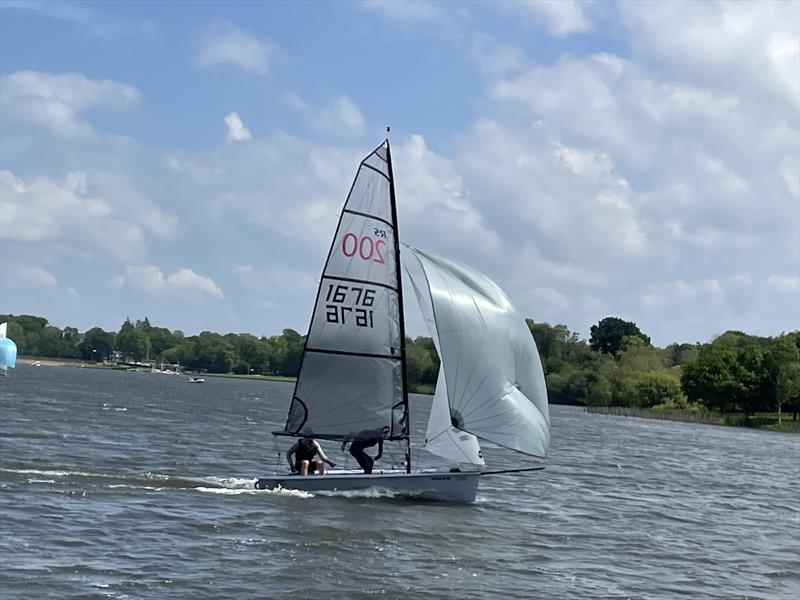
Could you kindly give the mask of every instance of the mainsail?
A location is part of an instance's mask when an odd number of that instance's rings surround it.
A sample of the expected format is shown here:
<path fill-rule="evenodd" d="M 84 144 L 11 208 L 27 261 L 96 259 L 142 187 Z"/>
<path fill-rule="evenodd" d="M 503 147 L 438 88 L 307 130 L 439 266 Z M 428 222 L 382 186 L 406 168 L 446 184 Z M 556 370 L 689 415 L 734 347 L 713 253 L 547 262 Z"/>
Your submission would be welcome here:
<path fill-rule="evenodd" d="M 385 141 L 361 162 L 343 210 L 322 275 L 284 434 L 293 435 L 310 435 L 318 438 L 348 440 L 380 437 L 386 439 L 408 439 L 408 406 L 405 376 L 404 336 L 396 213 L 389 143 Z"/>
<path fill-rule="evenodd" d="M 549 446 L 549 413 L 545 383 L 539 355 L 530 332 L 504 292 L 488 277 L 470 268 L 409 246 L 411 253 L 419 262 L 426 279 L 415 283 L 415 288 L 427 288 L 431 301 L 437 344 L 444 378 L 452 427 L 507 448 L 538 457 L 545 457 Z"/>

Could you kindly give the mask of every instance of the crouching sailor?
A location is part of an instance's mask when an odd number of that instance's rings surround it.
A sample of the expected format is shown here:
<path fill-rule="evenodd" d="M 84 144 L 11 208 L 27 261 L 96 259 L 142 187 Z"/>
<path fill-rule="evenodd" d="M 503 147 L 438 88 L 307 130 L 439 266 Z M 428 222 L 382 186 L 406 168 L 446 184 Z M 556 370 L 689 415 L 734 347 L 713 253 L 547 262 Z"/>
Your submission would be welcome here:
<path fill-rule="evenodd" d="M 286 457 L 292 472 L 305 476 L 318 471 L 320 475 L 324 475 L 326 462 L 331 468 L 335 468 L 335 464 L 327 458 L 318 442 L 310 437 L 303 437 L 296 442 L 286 453 Z"/>

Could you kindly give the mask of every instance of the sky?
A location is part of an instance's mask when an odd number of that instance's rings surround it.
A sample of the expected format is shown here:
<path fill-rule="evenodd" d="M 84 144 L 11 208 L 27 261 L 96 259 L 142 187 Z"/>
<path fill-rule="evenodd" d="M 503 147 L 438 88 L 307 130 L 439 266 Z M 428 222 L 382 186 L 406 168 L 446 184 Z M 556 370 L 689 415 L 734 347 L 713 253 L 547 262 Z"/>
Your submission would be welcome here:
<path fill-rule="evenodd" d="M 391 131 L 401 241 L 475 267 L 503 286 L 521 314 L 538 322 L 565 325 L 587 340 L 591 326 L 609 315 L 633 321 L 657 344 L 707 342 L 730 328 L 768 337 L 800 328 L 800 2 L 401 2 L 45 2 L 1 0 L 0 5 L 0 313 L 41 315 L 58 327 L 118 329 L 127 316 L 193 335 L 205 330 L 275 336 L 288 326 L 305 334 L 324 260 L 357 165 Z M 409 293 L 406 306 L 408 334 L 427 334 Z"/>

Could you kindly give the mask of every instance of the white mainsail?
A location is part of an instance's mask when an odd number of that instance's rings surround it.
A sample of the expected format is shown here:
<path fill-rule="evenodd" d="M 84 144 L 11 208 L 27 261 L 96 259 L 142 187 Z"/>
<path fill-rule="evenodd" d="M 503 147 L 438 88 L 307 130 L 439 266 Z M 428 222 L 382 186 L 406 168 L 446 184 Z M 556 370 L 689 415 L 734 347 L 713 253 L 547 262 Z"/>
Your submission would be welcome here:
<path fill-rule="evenodd" d="M 408 439 L 407 394 L 405 390 L 401 290 L 397 244 L 396 212 L 393 205 L 392 175 L 388 142 L 384 142 L 362 161 L 345 204 L 322 275 L 299 373 L 284 433 L 291 435 L 312 435 L 319 438 L 348 440 L 377 437 L 388 439 Z"/>
<path fill-rule="evenodd" d="M 549 446 L 549 414 L 546 389 L 540 358 L 530 331 L 501 288 L 486 276 L 470 268 L 408 246 L 425 274 L 425 285 L 429 292 L 439 354 L 446 387 L 450 421 L 454 427 L 507 448 L 538 457 L 545 457 Z M 421 288 L 422 281 L 414 285 Z"/>

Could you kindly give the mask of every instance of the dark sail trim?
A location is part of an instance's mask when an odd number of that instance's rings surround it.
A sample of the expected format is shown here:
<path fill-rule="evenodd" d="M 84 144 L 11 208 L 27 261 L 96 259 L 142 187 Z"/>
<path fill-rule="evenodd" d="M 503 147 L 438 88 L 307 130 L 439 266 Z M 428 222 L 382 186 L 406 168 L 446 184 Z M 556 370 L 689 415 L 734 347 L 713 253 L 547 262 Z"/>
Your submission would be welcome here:
<path fill-rule="evenodd" d="M 298 434 L 308 420 L 308 409 L 304 402 L 298 397 L 294 395 L 293 399 L 293 403 L 298 402 L 304 411 L 304 417 L 302 422 L 299 426 L 293 433 Z M 290 415 L 291 413 L 291 404 L 290 406 Z"/>
<path fill-rule="evenodd" d="M 400 262 L 399 232 L 397 226 L 397 214 L 395 190 L 390 146 L 388 138 L 385 140 L 389 175 L 391 214 L 395 233 L 394 237 L 395 259 L 396 264 L 395 270 L 398 292 L 400 347 L 402 382 L 402 395 L 405 412 L 407 433 L 410 433 L 410 413 L 408 399 L 408 391 L 406 367 L 406 348 L 404 314 L 402 287 L 402 274 Z M 407 438 L 406 453 L 406 472 L 411 474 L 411 453 L 410 438 Z"/>
<path fill-rule="evenodd" d="M 325 275 L 322 279 L 328 279 L 338 281 L 343 281 L 355 283 L 359 283 L 369 285 L 379 286 L 392 291 L 397 292 L 398 290 L 390 285 L 382 283 L 359 279 L 353 278 L 349 278 L 337 276 L 331 276 Z"/>
<path fill-rule="evenodd" d="M 345 208 L 342 212 L 356 215 L 377 220 L 385 224 L 395 230 L 395 226 L 389 221 L 377 216 Z"/>
<path fill-rule="evenodd" d="M 307 347 L 305 349 L 306 352 L 311 352 L 329 354 L 374 358 L 396 360 L 402 360 L 400 355 L 391 355 L 368 353 L 354 352 L 334 350 L 322 349 Z"/>
<path fill-rule="evenodd" d="M 365 162 L 361 162 L 361 166 L 370 169 L 387 179 L 387 181 L 391 181 L 389 176 L 388 176 L 384 173 L 375 167 L 372 166 Z"/>

